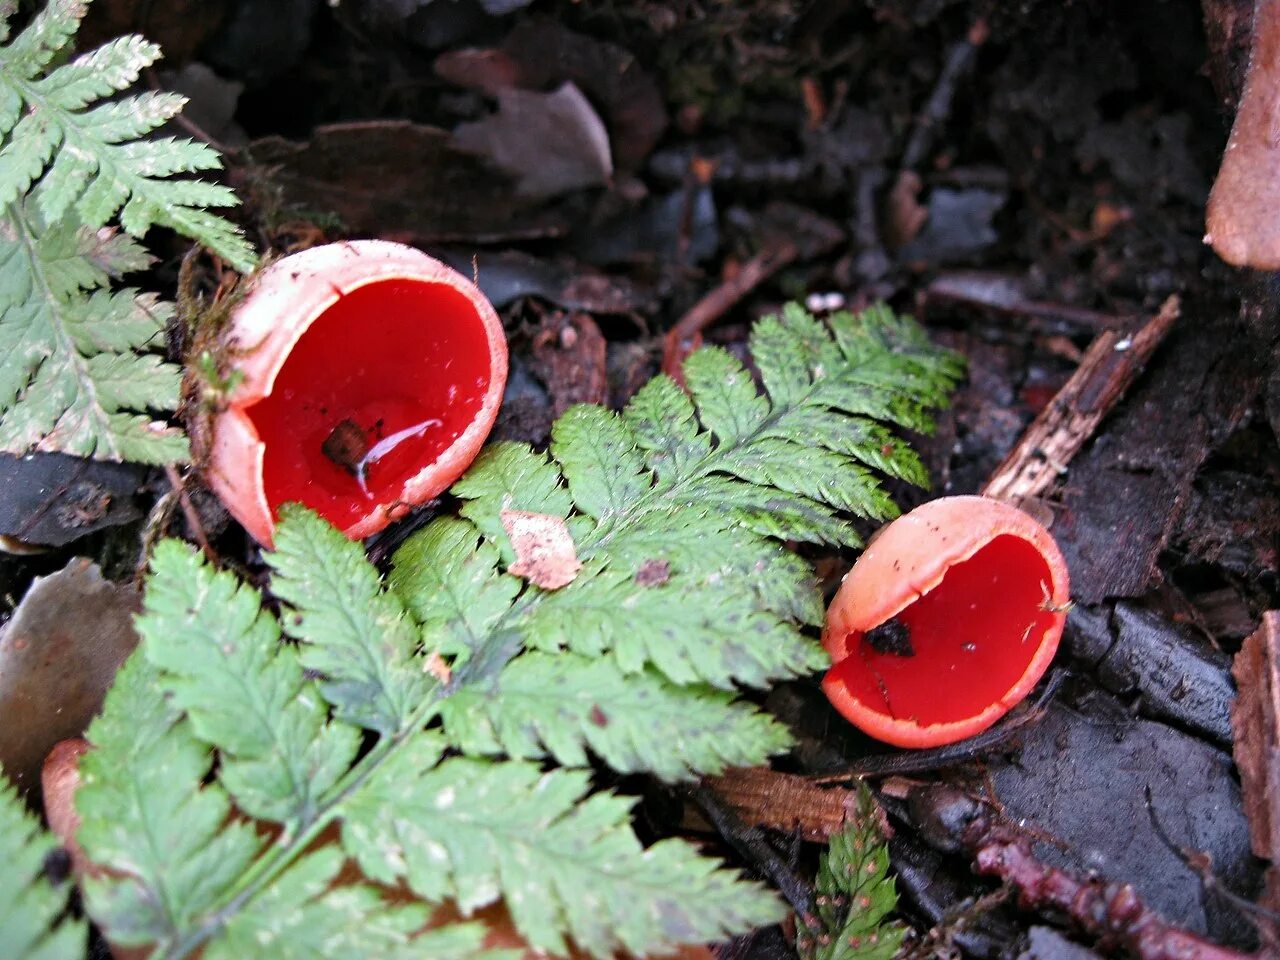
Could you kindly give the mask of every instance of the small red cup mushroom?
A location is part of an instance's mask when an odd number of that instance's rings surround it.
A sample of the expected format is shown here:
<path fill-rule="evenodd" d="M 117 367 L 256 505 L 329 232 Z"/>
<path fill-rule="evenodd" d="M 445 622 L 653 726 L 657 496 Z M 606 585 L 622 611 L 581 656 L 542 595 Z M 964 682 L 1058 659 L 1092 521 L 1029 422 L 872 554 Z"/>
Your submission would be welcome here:
<path fill-rule="evenodd" d="M 923 748 L 954 742 L 986 729 L 1027 695 L 1046 670 L 1057 649 L 1070 601 L 1066 564 L 1053 538 L 1038 521 L 1008 503 L 978 496 L 956 496 L 930 501 L 888 525 L 864 552 L 841 585 L 828 610 L 823 642 L 834 661 L 822 684 L 832 704 L 846 719 L 871 736 L 897 746 Z"/>
<path fill-rule="evenodd" d="M 264 269 L 232 312 L 225 336 L 230 364 L 241 376 L 211 420 L 205 475 L 225 505 L 256 540 L 270 547 L 278 507 L 294 500 L 312 508 L 352 538 L 366 537 L 444 490 L 465 471 L 479 451 L 496 418 L 508 371 L 507 345 L 499 316 L 481 292 L 465 277 L 421 251 L 396 243 L 368 240 L 319 246 L 281 259 Z"/>

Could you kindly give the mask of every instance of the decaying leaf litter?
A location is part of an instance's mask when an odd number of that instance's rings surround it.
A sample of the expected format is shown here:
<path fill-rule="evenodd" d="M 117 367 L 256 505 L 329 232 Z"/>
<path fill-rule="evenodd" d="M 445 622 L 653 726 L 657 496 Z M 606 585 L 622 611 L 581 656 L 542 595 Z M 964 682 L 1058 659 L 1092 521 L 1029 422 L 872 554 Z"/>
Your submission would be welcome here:
<path fill-rule="evenodd" d="M 814 874 L 816 841 L 855 808 L 850 779 L 866 776 L 890 817 L 892 865 L 918 954 L 1065 956 L 1114 944 L 1149 957 L 1131 929 L 1143 915 L 1111 905 L 1094 927 L 1025 881 L 1032 862 L 1133 885 L 1133 900 L 1192 932 L 1245 951 L 1274 938 L 1273 915 L 1253 908 L 1272 849 L 1258 818 L 1274 797 L 1256 787 L 1274 738 L 1274 714 L 1234 744 L 1245 776 L 1243 796 L 1231 755 L 1229 660 L 1277 601 L 1275 297 L 1266 275 L 1230 271 L 1202 243 L 1204 209 L 1242 81 L 1250 3 L 1145 1 L 1120 8 L 956 3 L 565 4 L 225 2 L 192 7 L 96 0 L 85 45 L 137 29 L 164 45 L 168 70 L 204 65 L 225 83 L 185 88 L 209 109 L 186 113 L 197 137 L 236 149 L 226 179 L 248 203 L 242 218 L 256 242 L 281 252 L 351 235 L 419 244 L 475 277 L 501 310 L 512 343 L 512 373 L 495 437 L 546 444 L 553 419 L 576 401 L 622 405 L 656 370 L 673 368 L 698 342 L 718 343 L 745 360 L 748 322 L 795 298 L 818 310 L 885 299 L 924 318 L 935 340 L 966 355 L 969 371 L 933 436 L 916 438 L 936 494 L 976 492 L 1039 475 L 1023 504 L 1047 518 L 1068 559 L 1076 602 L 1056 670 L 1038 696 L 976 740 L 920 753 L 888 752 L 844 725 L 811 680 L 783 683 L 760 697 L 798 739 L 775 771 L 730 772 L 694 797 L 649 783 L 638 817 L 652 838 L 681 833 L 730 846 L 749 870 L 793 876 L 800 899 Z M 260 553 L 190 474 L 179 502 L 162 472 L 126 484 L 95 467 L 16 515 L 5 534 L 52 550 L 3 560 L 5 590 L 15 607 L 33 580 L 86 555 L 126 582 L 158 528 L 207 540 L 217 557 L 261 580 Z M 160 262 L 134 282 L 174 300 L 182 241 L 152 244 Z M 224 269 L 206 257 L 187 273 L 181 296 L 212 296 Z M 373 540 L 370 555 L 384 559 L 434 512 L 430 506 Z M 1022 909 L 968 869 L 974 857 L 1021 888 Z M 803 546 L 833 589 L 852 555 Z M 724 949 L 747 956 L 790 951 L 789 940 L 760 935 Z M 1271 690 L 1258 667 L 1235 668 L 1254 705 Z M 40 462 L 6 464 L 25 493 Z M 926 495 L 905 485 L 893 492 L 904 509 Z M 1251 649 L 1275 652 L 1272 623 Z M 1062 447 L 1020 441 L 1042 429 Z M 991 805 L 957 820 L 976 796 Z M 511 128 L 526 134 L 513 162 Z M 1006 837 L 1006 818 L 1030 832 Z"/>

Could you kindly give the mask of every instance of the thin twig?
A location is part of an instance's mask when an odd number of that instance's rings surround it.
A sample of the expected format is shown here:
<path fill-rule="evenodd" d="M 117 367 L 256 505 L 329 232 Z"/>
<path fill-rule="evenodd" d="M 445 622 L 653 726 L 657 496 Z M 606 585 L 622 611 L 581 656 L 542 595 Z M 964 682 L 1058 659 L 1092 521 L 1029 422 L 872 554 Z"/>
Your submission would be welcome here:
<path fill-rule="evenodd" d="M 982 493 L 1018 504 L 1043 494 L 1065 470 L 1067 465 L 1093 434 L 1107 413 L 1115 406 L 1168 333 L 1180 313 L 1180 304 L 1176 295 L 1167 299 L 1154 317 L 1130 337 L 1110 329 L 1098 335 L 1088 349 L 1077 370 L 1024 432 L 1021 438 L 990 477 Z"/>
<path fill-rule="evenodd" d="M 164 469 L 168 480 L 177 497 L 191 535 L 209 561 L 215 564 L 219 564 L 219 558 L 208 541 L 201 519 L 190 498 L 183 479 L 174 464 L 166 464 Z"/>
<path fill-rule="evenodd" d="M 989 29 L 984 18 L 978 18 L 970 27 L 965 38 L 953 44 L 946 57 L 932 93 L 917 117 L 905 148 L 900 168 L 904 171 L 916 169 L 927 156 L 941 127 L 950 115 L 958 88 L 962 80 L 971 72 L 976 60 L 978 50 L 989 36 Z"/>
<path fill-rule="evenodd" d="M 682 364 L 687 356 L 701 344 L 702 332 L 723 316 L 754 289 L 778 271 L 795 260 L 798 255 L 798 247 L 788 239 L 766 248 L 746 262 L 734 275 L 721 283 L 702 298 L 674 325 L 665 337 L 662 371 L 683 385 Z"/>
<path fill-rule="evenodd" d="M 704 783 L 692 788 L 691 795 L 709 821 L 727 842 L 754 867 L 764 873 L 808 926 L 816 925 L 814 893 L 812 887 L 799 877 L 772 846 L 758 828 L 746 825 L 712 788 Z"/>

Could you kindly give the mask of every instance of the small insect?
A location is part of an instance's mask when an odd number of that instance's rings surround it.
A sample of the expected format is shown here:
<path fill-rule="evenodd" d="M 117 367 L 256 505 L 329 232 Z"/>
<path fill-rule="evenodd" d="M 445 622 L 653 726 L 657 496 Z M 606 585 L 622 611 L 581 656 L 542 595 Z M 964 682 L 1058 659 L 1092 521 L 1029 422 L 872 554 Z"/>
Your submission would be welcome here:
<path fill-rule="evenodd" d="M 915 655 L 910 636 L 910 629 L 906 624 L 894 617 L 864 633 L 864 639 L 874 650 L 880 653 L 903 657 L 910 657 Z"/>
<path fill-rule="evenodd" d="M 1073 601 L 1069 600 L 1065 603 L 1059 604 L 1054 603 L 1052 597 L 1048 584 L 1042 580 L 1040 583 L 1042 594 L 1042 598 L 1038 606 L 1040 610 L 1051 613 L 1058 613 L 1069 612 L 1074 605 Z"/>

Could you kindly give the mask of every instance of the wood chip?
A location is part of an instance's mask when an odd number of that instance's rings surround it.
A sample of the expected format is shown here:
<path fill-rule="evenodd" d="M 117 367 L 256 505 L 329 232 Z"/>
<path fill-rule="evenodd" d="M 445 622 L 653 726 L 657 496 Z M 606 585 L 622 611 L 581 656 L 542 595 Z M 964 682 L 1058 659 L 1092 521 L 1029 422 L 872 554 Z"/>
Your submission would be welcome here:
<path fill-rule="evenodd" d="M 1145 367 L 1146 362 L 1163 340 L 1180 314 L 1180 302 L 1176 295 L 1165 300 L 1158 313 L 1131 337 L 1110 329 L 1096 336 L 1074 374 L 1035 419 L 985 485 L 983 494 L 1019 505 L 1044 493 L 1056 482 L 1076 454 L 1093 435 L 1098 426 Z"/>
<path fill-rule="evenodd" d="M 1232 712 L 1235 762 L 1240 774 L 1244 806 L 1249 825 L 1252 851 L 1259 857 L 1274 861 L 1280 848 L 1280 610 L 1265 613 L 1260 628 L 1246 639 L 1234 660 L 1233 671 L 1239 690 Z M 1273 911 L 1280 907 L 1280 868 L 1274 863 L 1266 870 L 1266 887 L 1260 902 Z M 1271 949 L 1280 950 L 1280 943 L 1269 943 Z"/>
<path fill-rule="evenodd" d="M 511 574 L 522 577 L 544 590 L 554 590 L 566 586 L 574 580 L 582 566 L 576 555 L 575 547 L 564 520 L 555 516 L 512 510 L 503 510 L 500 515 L 501 521 L 515 551 L 517 560 L 507 568 Z"/>
<path fill-rule="evenodd" d="M 706 782 L 746 823 L 786 832 L 798 829 L 808 841 L 824 842 L 842 827 L 857 805 L 857 791 L 848 788 L 818 786 L 808 777 L 779 773 L 764 767 L 733 769 L 718 777 L 709 777 Z"/>

